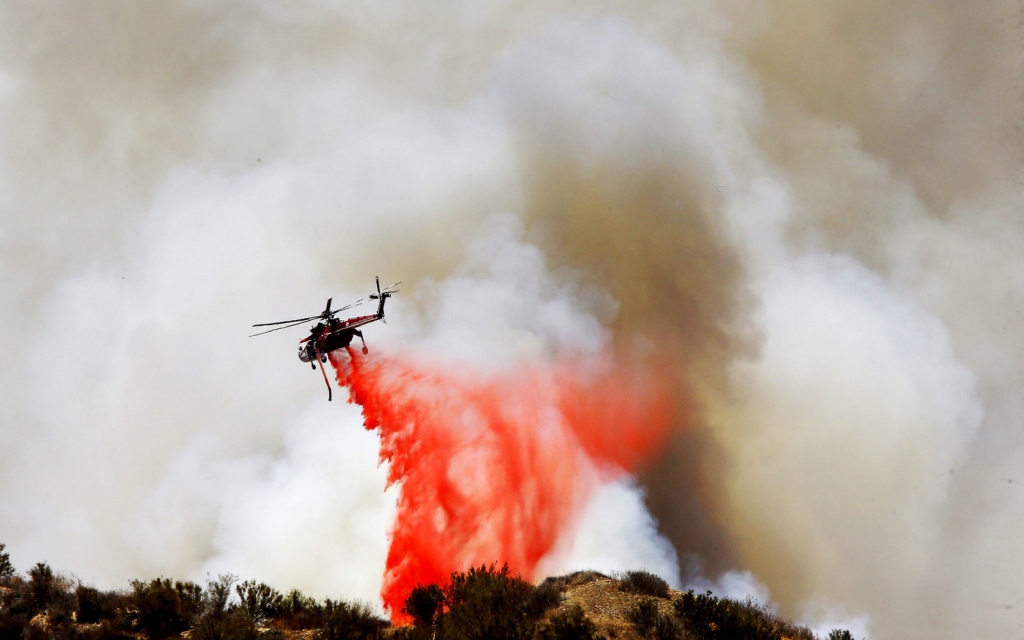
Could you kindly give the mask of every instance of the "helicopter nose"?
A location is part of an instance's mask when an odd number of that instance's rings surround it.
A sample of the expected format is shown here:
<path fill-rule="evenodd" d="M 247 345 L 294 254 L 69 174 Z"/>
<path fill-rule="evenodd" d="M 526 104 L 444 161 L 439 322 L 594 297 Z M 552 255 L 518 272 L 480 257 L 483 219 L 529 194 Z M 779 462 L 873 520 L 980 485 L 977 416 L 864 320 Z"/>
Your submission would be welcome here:
<path fill-rule="evenodd" d="M 300 343 L 298 349 L 298 356 L 301 361 L 306 363 L 310 362 L 310 357 L 306 348 L 306 344 Z"/>

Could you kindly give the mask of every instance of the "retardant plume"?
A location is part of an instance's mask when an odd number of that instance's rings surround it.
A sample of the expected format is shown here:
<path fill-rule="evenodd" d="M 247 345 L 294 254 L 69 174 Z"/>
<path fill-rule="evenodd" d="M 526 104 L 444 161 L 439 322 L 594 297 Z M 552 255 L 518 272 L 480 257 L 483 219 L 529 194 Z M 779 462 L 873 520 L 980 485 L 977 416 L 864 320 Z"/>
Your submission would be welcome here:
<path fill-rule="evenodd" d="M 422 355 L 362 355 L 350 348 L 330 354 L 339 383 L 349 388 L 351 400 L 362 407 L 366 428 L 380 433 L 380 460 L 389 464 L 388 483 L 401 485 L 382 587 L 382 600 L 395 621 L 407 621 L 401 605 L 416 584 L 442 583 L 452 572 L 494 562 L 509 564 L 513 571 L 532 580 L 537 566 L 566 532 L 602 478 L 606 481 L 634 469 L 644 459 L 658 452 L 670 428 L 669 385 L 656 371 L 616 365 L 609 358 L 574 360 L 562 359 L 551 365 L 535 365 L 506 373 L 485 375 L 469 366 L 445 366 Z"/>

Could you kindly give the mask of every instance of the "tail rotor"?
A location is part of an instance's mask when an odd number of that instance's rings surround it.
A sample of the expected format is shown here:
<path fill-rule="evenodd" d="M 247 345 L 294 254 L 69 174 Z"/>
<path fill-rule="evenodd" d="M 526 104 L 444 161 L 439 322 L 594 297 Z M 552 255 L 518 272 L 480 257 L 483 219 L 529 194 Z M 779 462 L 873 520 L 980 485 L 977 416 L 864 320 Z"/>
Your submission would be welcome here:
<path fill-rule="evenodd" d="M 378 319 L 379 319 L 386 324 L 386 320 L 384 318 L 384 304 L 389 297 L 398 292 L 394 287 L 402 283 L 402 280 L 382 289 L 381 288 L 379 282 L 379 275 L 375 279 L 377 292 L 369 294 L 368 299 L 379 300 L 379 304 L 377 314 Z"/>

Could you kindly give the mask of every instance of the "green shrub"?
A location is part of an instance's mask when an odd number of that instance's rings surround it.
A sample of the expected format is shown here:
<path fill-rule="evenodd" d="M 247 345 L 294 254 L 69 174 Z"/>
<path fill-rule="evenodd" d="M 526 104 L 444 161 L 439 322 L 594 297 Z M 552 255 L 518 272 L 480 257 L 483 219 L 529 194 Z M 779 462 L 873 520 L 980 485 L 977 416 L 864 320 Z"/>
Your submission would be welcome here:
<path fill-rule="evenodd" d="M 274 627 L 286 629 L 299 630 L 318 628 L 322 625 L 323 613 L 323 606 L 313 598 L 305 596 L 298 590 L 293 589 L 281 601 L 271 622 Z"/>
<path fill-rule="evenodd" d="M 472 568 L 467 572 L 453 572 L 445 585 L 419 585 L 411 592 L 402 610 L 412 617 L 416 626 L 396 629 L 391 636 L 397 640 L 418 640 L 422 638 L 435 638 L 439 640 L 526 640 L 532 638 L 538 621 L 548 609 L 558 605 L 561 600 L 561 584 L 556 581 L 547 581 L 538 588 L 516 576 L 512 576 L 507 565 L 498 568 L 493 565 Z"/>
<path fill-rule="evenodd" d="M 78 585 L 75 592 L 75 596 L 77 604 L 77 622 L 86 624 L 97 623 L 106 620 L 112 620 L 123 614 L 126 609 L 129 598 L 126 594 L 117 591 L 107 592 L 100 591 L 94 588 L 82 585 Z"/>
<path fill-rule="evenodd" d="M 157 640 L 174 635 L 186 630 L 202 614 L 204 600 L 201 588 L 193 582 L 172 582 L 168 579 L 158 578 L 148 582 L 132 581 L 133 591 L 130 602 L 132 609 L 130 617 L 138 629 L 144 632 L 152 640 Z"/>
<path fill-rule="evenodd" d="M 695 594 L 690 590 L 674 603 L 676 613 L 682 620 L 688 632 L 697 640 L 745 640 L 749 638 L 768 640 L 796 639 L 803 640 L 815 640 L 813 633 L 809 630 L 781 619 L 766 607 L 751 599 L 741 602 L 729 599 L 718 599 L 709 591 L 704 594 Z"/>
<path fill-rule="evenodd" d="M 602 579 L 608 579 L 608 576 L 595 571 L 578 571 L 562 576 L 546 578 L 539 586 L 552 585 L 561 592 L 570 586 L 578 586 L 586 584 Z"/>
<path fill-rule="evenodd" d="M 62 596 L 62 585 L 50 567 L 45 563 L 40 562 L 30 569 L 28 573 L 29 580 L 28 584 L 27 605 L 28 612 L 30 616 L 45 610 Z"/>
<path fill-rule="evenodd" d="M 553 615 L 548 622 L 540 626 L 536 636 L 538 640 L 596 640 L 597 627 L 584 613 L 578 605 L 573 605 L 564 610 Z"/>
<path fill-rule="evenodd" d="M 46 623 L 49 640 L 69 640 L 73 634 L 75 623 L 75 614 L 76 600 L 68 588 L 62 584 L 60 588 L 55 590 L 55 594 L 46 611 Z"/>
<path fill-rule="evenodd" d="M 656 620 L 652 636 L 656 640 L 682 640 L 685 636 L 685 632 L 679 621 L 672 617 L 663 614 L 659 614 Z"/>
<path fill-rule="evenodd" d="M 0 640 L 22 640 L 30 618 L 26 609 L 24 596 L 27 592 L 27 586 L 23 580 L 11 571 L 0 583 Z"/>
<path fill-rule="evenodd" d="M 629 571 L 619 582 L 619 589 L 625 592 L 662 598 L 667 598 L 669 595 L 669 586 L 666 581 L 658 576 L 646 571 Z"/>
<path fill-rule="evenodd" d="M 207 597 L 202 587 L 194 582 L 188 581 L 184 582 L 176 581 L 174 586 L 178 599 L 181 613 L 190 623 L 194 623 L 207 608 Z"/>
<path fill-rule="evenodd" d="M 527 615 L 529 599 L 536 587 L 517 576 L 511 576 L 507 564 L 496 570 L 495 565 L 472 568 L 467 573 L 454 572 L 445 590 L 447 611 L 440 617 L 438 637 L 447 640 L 526 640 L 532 638 L 536 620 Z"/>
<path fill-rule="evenodd" d="M 208 580 L 206 592 L 206 601 L 207 609 L 211 611 L 226 611 L 231 597 L 232 586 L 238 578 L 231 573 L 219 575 L 216 580 Z"/>
<path fill-rule="evenodd" d="M 3 588 L 0 588 L 0 640 L 21 640 L 29 618 L 26 605 L 26 597 L 28 590 L 25 580 L 15 575 L 6 581 Z"/>
<path fill-rule="evenodd" d="M 562 589 L 558 584 L 546 581 L 536 586 L 530 594 L 525 605 L 525 611 L 526 615 L 532 618 L 537 619 L 541 618 L 547 611 L 560 605 L 562 601 Z"/>
<path fill-rule="evenodd" d="M 328 599 L 324 604 L 322 627 L 314 635 L 314 640 L 376 640 L 382 637 L 383 630 L 389 626 L 388 622 L 375 614 L 369 606 L 362 602 L 350 603 L 342 601 L 332 601 Z"/>
<path fill-rule="evenodd" d="M 703 594 L 694 594 L 693 590 L 689 590 L 674 603 L 674 607 L 678 616 L 682 619 L 689 633 L 699 640 L 714 640 L 716 632 L 719 628 L 718 622 L 722 614 L 718 605 L 718 599 L 713 596 L 711 590 Z"/>
<path fill-rule="evenodd" d="M 74 622 L 76 602 L 71 590 L 71 582 L 66 578 L 56 575 L 46 563 L 38 563 L 28 571 L 28 580 L 22 580 L 16 577 L 9 580 L 5 589 L 9 596 L 3 599 L 10 601 L 11 626 L 15 627 L 22 621 L 25 639 L 42 635 L 52 639 L 62 640 L 70 636 Z M 42 613 L 46 613 L 45 624 L 28 624 L 35 616 Z"/>
<path fill-rule="evenodd" d="M 847 630 L 834 629 L 829 633 L 828 640 L 854 640 L 851 632 Z"/>
<path fill-rule="evenodd" d="M 10 561 L 9 553 L 4 552 L 6 545 L 0 542 L 0 585 L 5 585 L 7 580 L 8 580 L 16 575 L 15 569 Z"/>
<path fill-rule="evenodd" d="M 651 598 L 644 598 L 633 604 L 627 612 L 627 619 L 632 623 L 637 634 L 645 638 L 652 637 L 658 620 L 659 613 L 656 601 Z"/>
<path fill-rule="evenodd" d="M 405 602 L 402 611 L 412 617 L 415 625 L 423 627 L 433 626 L 437 614 L 441 611 L 445 601 L 445 595 L 441 588 L 435 584 L 428 585 L 417 585 L 410 593 Z"/>
<path fill-rule="evenodd" d="M 277 615 L 283 599 L 280 593 L 263 583 L 258 584 L 252 581 L 246 581 L 236 587 L 236 592 L 239 597 L 239 606 L 254 624 L 261 624 Z"/>
<path fill-rule="evenodd" d="M 252 620 L 240 609 L 225 609 L 213 609 L 201 616 L 191 631 L 190 640 L 255 640 L 258 634 Z"/>
<path fill-rule="evenodd" d="M 74 599 L 67 588 L 68 580 L 43 573 L 35 583 L 16 576 L 10 579 L 4 587 L 0 588 L 0 640 L 68 640 L 74 632 Z"/>

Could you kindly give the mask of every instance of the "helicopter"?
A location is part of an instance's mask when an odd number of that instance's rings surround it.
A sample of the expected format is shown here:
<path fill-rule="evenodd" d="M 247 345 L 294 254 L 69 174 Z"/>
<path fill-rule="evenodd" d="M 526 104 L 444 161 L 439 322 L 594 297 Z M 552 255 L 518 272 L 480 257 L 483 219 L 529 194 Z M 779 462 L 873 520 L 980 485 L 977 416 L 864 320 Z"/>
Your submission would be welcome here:
<path fill-rule="evenodd" d="M 332 391 L 323 365 L 327 362 L 329 353 L 349 346 L 355 336 L 362 342 L 362 353 L 367 355 L 368 349 L 359 327 L 379 320 L 386 323 L 384 316 L 384 308 L 387 299 L 399 291 L 395 288 L 401 281 L 382 289 L 376 276 L 376 293 L 371 293 L 367 299 L 378 300 L 377 313 L 341 320 L 334 318 L 336 314 L 363 303 L 366 299 L 360 299 L 351 304 L 332 310 L 331 306 L 333 298 L 329 298 L 323 312 L 316 316 L 293 320 L 254 324 L 253 328 L 272 326 L 276 327 L 248 336 L 254 337 L 282 329 L 290 328 L 317 319 L 317 324 L 310 328 L 310 335 L 300 341 L 298 347 L 298 357 L 303 362 L 310 363 L 312 368 L 316 369 L 316 360 L 320 361 L 321 369 L 329 395 L 328 400 L 332 401 Z"/>

